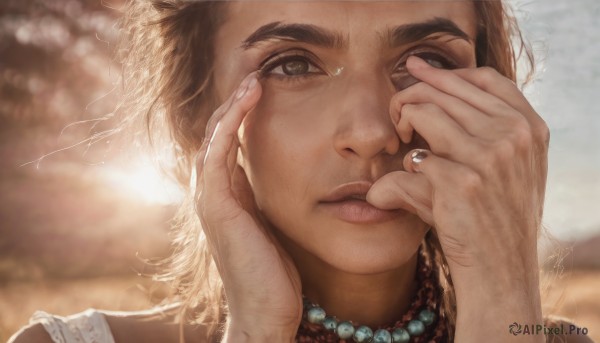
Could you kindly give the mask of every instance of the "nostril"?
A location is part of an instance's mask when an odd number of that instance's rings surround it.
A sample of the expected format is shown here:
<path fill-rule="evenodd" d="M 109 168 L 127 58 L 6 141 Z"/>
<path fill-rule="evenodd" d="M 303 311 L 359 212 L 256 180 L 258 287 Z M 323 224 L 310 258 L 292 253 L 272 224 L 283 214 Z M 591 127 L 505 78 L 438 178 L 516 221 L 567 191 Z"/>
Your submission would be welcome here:
<path fill-rule="evenodd" d="M 353 149 L 348 147 L 348 148 L 343 149 L 343 151 L 351 154 L 355 154 L 356 153 Z"/>

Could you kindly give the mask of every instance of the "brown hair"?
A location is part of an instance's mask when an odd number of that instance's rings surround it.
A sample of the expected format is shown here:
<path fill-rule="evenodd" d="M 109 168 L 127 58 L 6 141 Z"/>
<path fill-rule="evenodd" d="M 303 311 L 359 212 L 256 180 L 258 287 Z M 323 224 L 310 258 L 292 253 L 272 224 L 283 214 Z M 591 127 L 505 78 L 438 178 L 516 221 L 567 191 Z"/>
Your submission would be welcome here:
<path fill-rule="evenodd" d="M 123 40 L 122 46 L 123 78 L 126 95 L 122 110 L 127 112 L 124 121 L 130 124 L 143 117 L 152 141 L 170 144 L 177 162 L 174 174 L 188 193 L 175 219 L 174 253 L 169 261 L 169 270 L 161 279 L 171 281 L 182 302 L 181 313 L 188 313 L 190 319 L 205 326 L 209 337 L 218 336 L 219 327 L 228 312 L 223 288 L 194 210 L 193 190 L 190 184 L 194 163 L 194 152 L 200 148 L 207 119 L 217 106 L 212 93 L 213 37 L 220 24 L 225 20 L 225 2 L 214 1 L 153 0 L 149 1 L 130 1 L 122 22 Z M 510 8 L 502 0 L 475 1 L 474 5 L 478 19 L 476 54 L 478 66 L 489 66 L 515 82 L 517 61 L 523 52 L 530 67 L 526 80 L 533 72 L 533 57 L 525 44 Z M 430 230 L 423 243 L 426 251 L 434 260 L 444 294 L 443 313 L 452 340 L 456 316 L 456 301 L 451 276 L 437 237 Z"/>

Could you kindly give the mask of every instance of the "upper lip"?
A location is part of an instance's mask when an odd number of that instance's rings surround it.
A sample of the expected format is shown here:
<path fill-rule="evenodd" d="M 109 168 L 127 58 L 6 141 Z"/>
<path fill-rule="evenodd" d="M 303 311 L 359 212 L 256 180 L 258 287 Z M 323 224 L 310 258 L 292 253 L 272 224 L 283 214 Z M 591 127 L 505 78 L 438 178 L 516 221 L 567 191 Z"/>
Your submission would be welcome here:
<path fill-rule="evenodd" d="M 343 201 L 351 199 L 366 200 L 366 195 L 373 183 L 366 181 L 359 181 L 355 182 L 351 182 L 343 184 L 333 189 L 321 202 L 336 202 Z"/>

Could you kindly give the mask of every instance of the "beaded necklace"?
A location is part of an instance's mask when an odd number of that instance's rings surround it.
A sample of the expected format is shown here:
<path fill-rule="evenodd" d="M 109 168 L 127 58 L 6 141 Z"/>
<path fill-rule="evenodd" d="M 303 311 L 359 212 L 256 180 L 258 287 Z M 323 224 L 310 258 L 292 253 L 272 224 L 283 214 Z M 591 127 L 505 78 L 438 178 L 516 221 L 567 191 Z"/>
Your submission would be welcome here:
<path fill-rule="evenodd" d="M 311 303 L 307 298 L 303 296 L 304 304 L 303 318 L 296 336 L 296 343 L 350 343 L 355 342 L 360 343 L 364 342 L 381 343 L 444 343 L 448 341 L 445 319 L 440 319 L 441 307 L 441 291 L 437 279 L 433 274 L 432 264 L 419 248 L 416 277 L 418 284 L 418 290 L 411 302 L 409 310 L 396 322 L 378 326 L 375 330 L 351 321 L 339 321 L 334 317 L 326 315 L 325 311 L 316 304 Z"/>

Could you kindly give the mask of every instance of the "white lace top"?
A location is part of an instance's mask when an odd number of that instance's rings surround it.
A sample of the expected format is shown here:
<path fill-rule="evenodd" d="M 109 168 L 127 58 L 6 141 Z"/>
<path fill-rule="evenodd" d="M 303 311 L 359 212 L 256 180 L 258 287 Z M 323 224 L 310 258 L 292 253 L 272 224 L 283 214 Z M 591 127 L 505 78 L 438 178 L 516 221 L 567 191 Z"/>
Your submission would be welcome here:
<path fill-rule="evenodd" d="M 94 309 L 89 309 L 83 312 L 66 317 L 55 316 L 41 311 L 36 312 L 30 320 L 30 323 L 41 323 L 52 339 L 56 343 L 115 343 L 104 314 Z"/>

